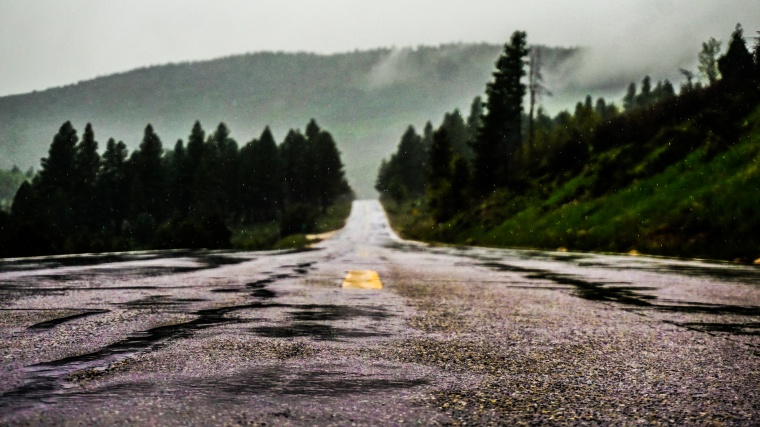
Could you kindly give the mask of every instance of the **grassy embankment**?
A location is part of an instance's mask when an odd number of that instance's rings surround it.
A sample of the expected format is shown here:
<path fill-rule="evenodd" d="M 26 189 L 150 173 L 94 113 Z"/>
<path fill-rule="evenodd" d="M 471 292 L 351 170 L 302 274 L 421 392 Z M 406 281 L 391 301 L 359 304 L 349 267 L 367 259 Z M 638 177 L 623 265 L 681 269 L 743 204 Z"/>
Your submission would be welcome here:
<path fill-rule="evenodd" d="M 320 241 L 314 235 L 336 230 L 343 227 L 351 211 L 352 197 L 342 197 L 331 206 L 317 216 L 314 230 L 308 234 L 296 234 L 280 237 L 280 222 L 274 221 L 259 223 L 249 226 L 232 229 L 231 245 L 234 249 L 249 250 L 259 250 L 282 249 L 301 248 Z"/>
<path fill-rule="evenodd" d="M 515 197 L 503 193 L 494 195 L 469 212 L 458 216 L 447 223 L 437 224 L 426 214 L 424 200 L 408 201 L 400 205 L 388 200 L 383 201 L 393 226 L 403 237 L 452 243 L 551 249 L 561 248 L 611 252 L 636 252 L 672 256 L 709 258 L 750 262 L 760 257 L 760 131 L 760 107 L 750 115 L 740 121 L 740 137 L 733 145 L 716 150 L 709 140 L 696 142 L 676 161 L 669 161 L 665 167 L 660 166 L 674 144 L 649 144 L 648 152 L 637 157 L 627 157 L 627 147 L 616 147 L 592 155 L 588 166 L 575 176 L 557 185 L 547 194 L 531 194 Z M 592 189 L 607 185 L 609 177 L 600 173 L 600 164 L 617 165 L 620 169 L 616 174 L 628 174 L 632 182 L 596 196 Z"/>

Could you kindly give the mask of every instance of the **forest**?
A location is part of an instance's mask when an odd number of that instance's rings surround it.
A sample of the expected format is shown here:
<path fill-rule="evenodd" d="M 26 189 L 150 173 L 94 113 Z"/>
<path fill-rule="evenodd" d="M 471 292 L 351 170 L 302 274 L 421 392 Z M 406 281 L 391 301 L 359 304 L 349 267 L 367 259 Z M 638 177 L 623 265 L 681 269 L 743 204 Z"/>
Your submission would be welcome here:
<path fill-rule="evenodd" d="M 453 243 L 626 252 L 752 261 L 760 257 L 756 236 L 760 233 L 760 199 L 755 195 L 760 183 L 760 42 L 749 48 L 741 26 L 737 25 L 724 52 L 715 38 L 706 41 L 699 52 L 699 71 L 680 70 L 685 80 L 677 93 L 672 83 L 644 77 L 640 84 L 631 83 L 620 107 L 604 99 L 588 97 L 577 104 L 573 112 L 564 111 L 550 118 L 540 106 L 541 95 L 548 90 L 543 84 L 540 47 L 528 47 L 526 32 L 515 32 L 497 60 L 491 81 L 486 84 L 484 100 L 476 97 L 466 118 L 457 110 L 446 114 L 437 129 L 429 121 L 420 136 L 412 125 L 403 133 L 396 152 L 381 163 L 375 183 L 394 225 L 405 237 Z"/>
<path fill-rule="evenodd" d="M 195 122 L 186 141 L 179 140 L 167 151 L 152 125 L 147 125 L 138 148 L 129 154 L 126 143 L 109 138 L 101 155 L 92 125 L 87 124 L 80 138 L 71 122 L 66 121 L 55 135 L 37 173 L 29 171 L 15 194 L 9 212 L 0 210 L 0 257 L 150 249 L 189 248 L 227 248 L 231 246 L 233 229 L 251 233 L 251 226 L 276 222 L 278 238 L 315 231 L 318 216 L 326 212 L 340 199 L 352 198 L 352 191 L 345 178 L 342 160 L 333 137 L 312 119 L 303 132 L 291 129 L 279 146 L 268 127 L 256 138 L 240 147 L 225 124 L 221 123 L 208 136 L 199 121 Z M 17 177 L 21 174 L 16 168 L 9 175 Z"/>

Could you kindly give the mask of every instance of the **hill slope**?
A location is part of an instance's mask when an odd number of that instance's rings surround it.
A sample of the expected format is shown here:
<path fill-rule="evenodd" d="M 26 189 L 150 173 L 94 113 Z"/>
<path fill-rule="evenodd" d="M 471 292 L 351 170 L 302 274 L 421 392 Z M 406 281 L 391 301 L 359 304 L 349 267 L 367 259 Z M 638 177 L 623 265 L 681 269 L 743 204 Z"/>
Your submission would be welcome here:
<path fill-rule="evenodd" d="M 167 149 L 178 139 L 186 139 L 194 120 L 199 119 L 208 131 L 223 120 L 232 131 L 232 136 L 241 144 L 259 135 L 265 125 L 270 125 L 280 141 L 289 127 L 303 127 L 312 116 L 323 126 L 332 131 L 343 155 L 349 181 L 361 196 L 373 196 L 374 173 L 381 159 L 395 149 L 400 132 L 410 123 L 423 124 L 429 117 L 437 117 L 454 108 L 468 108 L 472 98 L 482 92 L 501 46 L 463 44 L 398 50 L 382 49 L 325 56 L 303 53 L 257 53 L 202 62 L 162 65 L 99 78 L 60 88 L 0 98 L 0 168 L 8 168 L 14 163 L 25 169 L 30 166 L 38 167 L 40 158 L 45 156 L 53 135 L 64 121 L 70 120 L 80 132 L 91 121 L 102 148 L 109 137 L 124 141 L 130 149 L 137 147 L 146 123 L 152 123 Z M 544 53 L 546 76 L 561 72 L 561 64 L 577 53 L 575 49 L 548 48 Z"/>
<path fill-rule="evenodd" d="M 396 228 L 405 236 L 418 239 L 473 244 L 551 249 L 558 248 L 724 259 L 751 262 L 760 257 L 760 215 L 760 198 L 756 195 L 760 184 L 760 88 L 756 82 L 747 81 L 734 84 L 721 82 L 704 89 L 693 90 L 655 105 L 619 115 L 600 125 L 584 138 L 570 137 L 577 150 L 560 156 L 568 168 L 535 175 L 520 187 L 500 189 L 444 222 L 434 221 L 431 208 L 424 198 L 399 204 L 386 197 L 385 202 Z"/>

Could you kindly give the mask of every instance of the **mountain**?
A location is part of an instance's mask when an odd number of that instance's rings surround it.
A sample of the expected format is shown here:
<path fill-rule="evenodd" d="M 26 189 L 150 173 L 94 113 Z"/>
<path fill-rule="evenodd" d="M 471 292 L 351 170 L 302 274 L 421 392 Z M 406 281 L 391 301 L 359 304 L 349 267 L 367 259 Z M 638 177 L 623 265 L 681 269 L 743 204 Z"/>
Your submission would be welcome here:
<path fill-rule="evenodd" d="M 280 142 L 289 128 L 304 127 L 311 117 L 332 132 L 342 153 L 349 181 L 360 197 L 374 196 L 373 183 L 380 160 L 395 149 L 401 131 L 410 124 L 421 126 L 431 117 L 439 117 L 456 107 L 466 113 L 472 98 L 483 93 L 501 46 L 485 44 L 453 44 L 434 47 L 370 50 L 330 55 L 303 53 L 254 53 L 201 62 L 181 63 L 149 67 L 28 94 L 0 97 L 0 168 L 9 168 L 13 163 L 24 169 L 30 166 L 37 168 L 57 129 L 69 119 L 81 133 L 86 123 L 91 122 L 102 150 L 109 137 L 124 141 L 132 150 L 139 144 L 146 124 L 151 123 L 167 148 L 171 148 L 178 138 L 186 139 L 195 120 L 200 120 L 208 132 L 224 121 L 240 145 L 259 135 L 269 124 Z M 543 56 L 546 79 L 572 72 L 572 63 L 579 50 L 568 48 L 545 48 Z M 579 99 L 585 88 L 574 88 L 573 99 Z"/>

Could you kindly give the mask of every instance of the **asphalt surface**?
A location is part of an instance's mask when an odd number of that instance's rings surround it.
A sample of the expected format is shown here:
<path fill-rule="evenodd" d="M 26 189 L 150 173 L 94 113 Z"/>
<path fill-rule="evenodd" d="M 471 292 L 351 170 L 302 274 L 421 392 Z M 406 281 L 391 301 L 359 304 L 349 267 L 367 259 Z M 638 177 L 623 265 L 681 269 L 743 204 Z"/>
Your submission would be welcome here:
<path fill-rule="evenodd" d="M 758 425 L 760 419 L 760 269 L 729 264 L 625 256 L 433 246 L 399 240 L 390 230 L 380 205 L 374 201 L 358 201 L 344 230 L 310 250 L 256 253 L 175 251 L 43 258 L 0 261 L 0 425 L 436 425 L 593 424 Z M 384 287 L 379 290 L 341 289 L 342 280 L 349 270 L 376 270 Z"/>

